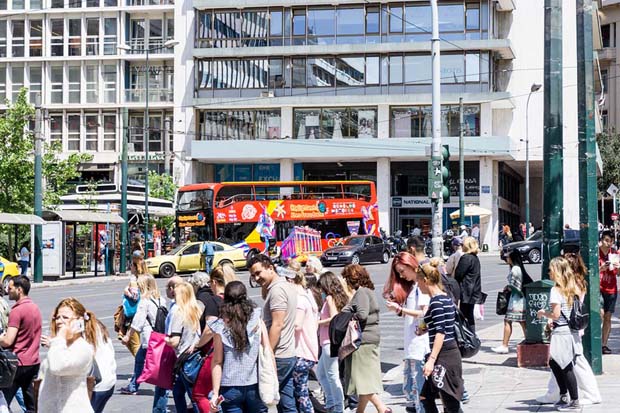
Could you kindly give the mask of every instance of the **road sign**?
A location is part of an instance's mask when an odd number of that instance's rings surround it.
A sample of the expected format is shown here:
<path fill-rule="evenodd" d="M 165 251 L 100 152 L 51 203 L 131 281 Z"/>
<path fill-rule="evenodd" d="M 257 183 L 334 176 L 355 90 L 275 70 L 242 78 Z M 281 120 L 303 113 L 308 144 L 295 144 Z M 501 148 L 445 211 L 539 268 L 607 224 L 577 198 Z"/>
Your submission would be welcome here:
<path fill-rule="evenodd" d="M 617 195 L 619 189 L 616 185 L 612 184 L 611 184 L 607 190 L 607 192 L 611 197 L 616 196 L 616 193 Z"/>
<path fill-rule="evenodd" d="M 612 221 L 618 221 L 618 220 L 620 216 L 620 214 L 616 213 L 612 213 L 611 216 Z"/>

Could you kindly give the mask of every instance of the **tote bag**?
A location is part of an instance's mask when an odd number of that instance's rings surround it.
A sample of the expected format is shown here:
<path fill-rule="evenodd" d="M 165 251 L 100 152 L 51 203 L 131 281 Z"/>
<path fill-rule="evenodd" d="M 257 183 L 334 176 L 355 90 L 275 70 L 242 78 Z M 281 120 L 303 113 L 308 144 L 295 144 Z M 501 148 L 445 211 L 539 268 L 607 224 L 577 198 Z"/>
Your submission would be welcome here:
<path fill-rule="evenodd" d="M 165 334 L 152 332 L 149 339 L 145 361 L 144 368 L 141 375 L 137 380 L 138 384 L 144 382 L 158 386 L 158 387 L 170 390 L 173 388 L 173 371 L 176 360 L 176 356 L 174 351 L 171 347 L 166 345 L 165 340 Z"/>
<path fill-rule="evenodd" d="M 347 330 L 344 338 L 338 351 L 338 357 L 339 361 L 343 360 L 358 349 L 360 347 L 362 339 L 362 331 L 358 321 L 354 316 L 349 322 Z"/>
<path fill-rule="evenodd" d="M 273 406 L 277 405 L 280 399 L 279 390 L 279 382 L 278 380 L 274 354 L 271 348 L 266 328 L 262 320 L 260 321 L 261 335 L 261 342 L 259 351 L 258 362 L 259 388 L 259 395 L 264 404 L 268 406 Z"/>

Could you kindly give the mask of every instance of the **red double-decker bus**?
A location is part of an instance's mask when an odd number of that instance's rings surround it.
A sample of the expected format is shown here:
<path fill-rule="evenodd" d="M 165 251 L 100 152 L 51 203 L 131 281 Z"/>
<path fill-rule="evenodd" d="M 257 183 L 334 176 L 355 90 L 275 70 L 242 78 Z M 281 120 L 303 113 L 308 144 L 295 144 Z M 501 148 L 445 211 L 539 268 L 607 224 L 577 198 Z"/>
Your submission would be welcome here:
<path fill-rule="evenodd" d="M 320 231 L 323 249 L 336 244 L 341 238 L 354 234 L 378 234 L 378 211 L 375 184 L 370 181 L 292 181 L 288 182 L 240 182 L 206 183 L 187 185 L 179 188 L 177 204 L 177 239 L 183 241 L 191 237 L 197 240 L 218 240 L 232 245 L 239 244 L 251 251 L 263 251 L 265 238 L 274 238 L 279 242 L 285 239 L 294 227 L 307 227 Z"/>

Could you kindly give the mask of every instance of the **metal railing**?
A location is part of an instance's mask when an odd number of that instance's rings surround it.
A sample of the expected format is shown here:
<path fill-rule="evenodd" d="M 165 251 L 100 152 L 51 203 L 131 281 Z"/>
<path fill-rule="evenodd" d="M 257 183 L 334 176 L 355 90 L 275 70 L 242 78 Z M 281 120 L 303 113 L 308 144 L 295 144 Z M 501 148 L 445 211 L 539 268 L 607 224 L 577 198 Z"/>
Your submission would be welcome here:
<path fill-rule="evenodd" d="M 173 89 L 155 89 L 149 88 L 149 102 L 158 103 L 162 103 L 173 102 L 174 94 Z M 125 91 L 125 102 L 130 103 L 140 103 L 146 101 L 146 89 L 131 89 Z"/>

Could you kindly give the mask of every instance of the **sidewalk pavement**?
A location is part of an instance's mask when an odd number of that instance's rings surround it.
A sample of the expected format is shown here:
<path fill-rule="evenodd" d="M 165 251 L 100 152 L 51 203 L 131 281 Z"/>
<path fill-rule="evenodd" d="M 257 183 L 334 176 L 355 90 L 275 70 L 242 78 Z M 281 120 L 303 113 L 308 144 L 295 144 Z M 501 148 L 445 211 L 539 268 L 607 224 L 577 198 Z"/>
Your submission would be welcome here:
<path fill-rule="evenodd" d="M 100 283 L 120 281 L 126 282 L 129 279 L 128 274 L 123 273 L 119 273 L 116 275 L 109 275 L 99 274 L 96 278 L 93 271 L 92 273 L 78 274 L 74 279 L 71 273 L 61 277 L 56 280 L 45 280 L 41 283 L 36 283 L 32 282 L 31 288 L 62 287 L 73 285 L 95 284 Z"/>
<path fill-rule="evenodd" d="M 521 329 L 517 327 L 512 336 L 509 354 L 495 354 L 490 349 L 500 344 L 503 330 L 503 322 L 477 332 L 483 344 L 480 352 L 471 359 L 463 360 L 463 375 L 470 398 L 470 403 L 463 405 L 464 412 L 547 412 L 556 411 L 552 405 L 540 405 L 535 399 L 546 393 L 551 372 L 549 368 L 517 368 L 516 344 L 523 339 Z M 615 354 L 603 356 L 603 366 L 604 374 L 596 377 L 602 398 L 602 403 L 583 407 L 582 412 L 614 412 L 620 404 L 620 336 L 610 338 L 609 346 Z M 388 371 L 384 376 L 384 392 L 381 398 L 396 412 L 405 412 L 405 400 L 402 390 L 402 364 Z M 620 329 L 620 320 L 614 319 L 612 335 Z"/>

